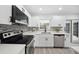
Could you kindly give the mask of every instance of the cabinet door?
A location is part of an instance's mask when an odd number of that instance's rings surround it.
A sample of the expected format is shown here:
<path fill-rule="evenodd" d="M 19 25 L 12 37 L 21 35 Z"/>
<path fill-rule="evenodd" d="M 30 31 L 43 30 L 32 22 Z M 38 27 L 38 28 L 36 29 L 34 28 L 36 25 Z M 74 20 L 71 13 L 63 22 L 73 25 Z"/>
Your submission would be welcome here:
<path fill-rule="evenodd" d="M 39 47 L 45 47 L 46 46 L 45 35 L 39 35 Z"/>
<path fill-rule="evenodd" d="M 46 34 L 44 35 L 40 35 L 39 44 L 40 47 L 53 47 L 53 35 L 49 35 L 48 33 L 48 35 Z"/>
<path fill-rule="evenodd" d="M 46 35 L 45 39 L 46 45 L 46 47 L 53 47 L 54 43 L 53 45 L 54 42 L 53 39 L 53 35 Z"/>
<path fill-rule="evenodd" d="M 34 39 L 35 41 L 34 46 L 37 47 L 41 47 L 45 45 L 44 35 L 42 35 L 38 34 L 40 35 L 35 35 Z"/>

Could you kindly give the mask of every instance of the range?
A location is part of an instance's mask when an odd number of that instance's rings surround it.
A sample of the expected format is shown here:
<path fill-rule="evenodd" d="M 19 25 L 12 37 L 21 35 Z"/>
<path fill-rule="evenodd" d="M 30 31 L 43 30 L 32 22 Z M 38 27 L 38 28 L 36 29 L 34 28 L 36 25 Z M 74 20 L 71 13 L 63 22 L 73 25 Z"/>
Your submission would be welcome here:
<path fill-rule="evenodd" d="M 26 45 L 25 48 L 25 54 L 28 53 L 26 54 L 30 53 L 29 54 L 33 53 L 34 47 L 34 42 L 33 37 L 35 36 L 31 35 L 23 35 L 23 31 L 8 31 L 6 32 L 0 33 L 1 44 L 25 44 Z"/>

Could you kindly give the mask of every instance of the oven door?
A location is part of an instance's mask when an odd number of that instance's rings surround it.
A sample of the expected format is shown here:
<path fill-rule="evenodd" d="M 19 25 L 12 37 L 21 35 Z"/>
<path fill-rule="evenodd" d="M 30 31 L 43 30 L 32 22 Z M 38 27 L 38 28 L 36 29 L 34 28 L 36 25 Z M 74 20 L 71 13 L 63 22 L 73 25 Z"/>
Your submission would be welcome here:
<path fill-rule="evenodd" d="M 26 53 L 29 54 L 33 54 L 34 52 L 34 40 L 32 40 L 27 46 Z"/>

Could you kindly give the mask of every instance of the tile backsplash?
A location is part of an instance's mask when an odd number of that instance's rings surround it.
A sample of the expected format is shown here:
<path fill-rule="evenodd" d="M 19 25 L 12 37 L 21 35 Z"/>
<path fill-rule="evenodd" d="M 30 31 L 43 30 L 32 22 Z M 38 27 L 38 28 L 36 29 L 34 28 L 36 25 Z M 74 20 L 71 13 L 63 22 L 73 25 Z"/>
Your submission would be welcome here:
<path fill-rule="evenodd" d="M 23 32 L 29 31 L 28 30 L 28 29 L 27 25 L 18 24 L 8 25 L 4 24 L 0 24 L 0 32 L 9 31 L 19 30 L 23 30 Z"/>

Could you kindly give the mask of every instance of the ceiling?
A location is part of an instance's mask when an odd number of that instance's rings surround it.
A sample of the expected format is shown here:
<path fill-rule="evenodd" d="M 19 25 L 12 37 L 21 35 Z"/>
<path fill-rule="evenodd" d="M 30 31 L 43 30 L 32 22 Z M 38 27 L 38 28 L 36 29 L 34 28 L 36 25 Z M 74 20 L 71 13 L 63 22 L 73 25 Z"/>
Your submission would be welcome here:
<path fill-rule="evenodd" d="M 31 15 L 68 15 L 77 14 L 78 16 L 79 12 L 79 5 L 24 5 L 24 7 L 28 10 Z M 60 10 L 59 11 L 59 9 L 60 9 Z"/>

